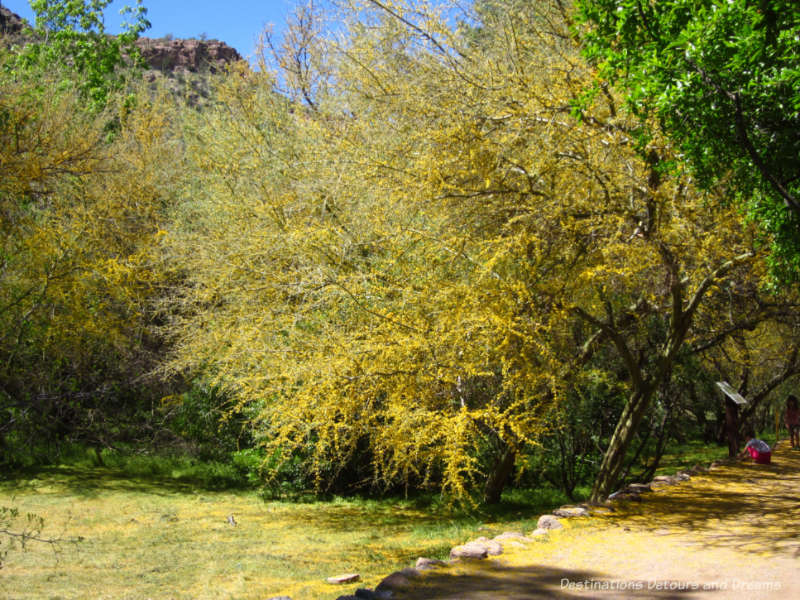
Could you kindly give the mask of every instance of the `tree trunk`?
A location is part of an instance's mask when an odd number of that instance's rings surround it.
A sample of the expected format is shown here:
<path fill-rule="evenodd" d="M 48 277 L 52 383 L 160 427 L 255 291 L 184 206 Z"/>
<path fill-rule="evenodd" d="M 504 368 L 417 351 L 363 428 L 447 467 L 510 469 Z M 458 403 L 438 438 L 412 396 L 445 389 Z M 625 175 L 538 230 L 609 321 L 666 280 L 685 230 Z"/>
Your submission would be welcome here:
<path fill-rule="evenodd" d="M 624 409 L 604 456 L 592 490 L 590 501 L 597 502 L 604 500 L 613 490 L 618 481 L 623 466 L 626 452 L 643 417 L 652 397 L 651 389 L 647 389 L 634 391 Z"/>
<path fill-rule="evenodd" d="M 516 457 L 516 450 L 512 447 L 505 444 L 503 449 L 487 479 L 484 492 L 484 502 L 488 504 L 496 504 L 500 502 L 502 492 L 509 477 L 513 469 Z"/>

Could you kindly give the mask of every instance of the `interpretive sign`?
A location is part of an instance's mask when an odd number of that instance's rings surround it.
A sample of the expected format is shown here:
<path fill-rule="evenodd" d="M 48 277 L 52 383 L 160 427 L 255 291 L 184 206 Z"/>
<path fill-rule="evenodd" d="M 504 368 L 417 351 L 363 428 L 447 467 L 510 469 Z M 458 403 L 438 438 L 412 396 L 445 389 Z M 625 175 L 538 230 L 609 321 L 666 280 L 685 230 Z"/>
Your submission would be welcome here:
<path fill-rule="evenodd" d="M 732 387 L 728 382 L 724 381 L 720 381 L 715 383 L 723 392 L 729 398 L 738 405 L 742 405 L 747 404 L 747 400 Z"/>

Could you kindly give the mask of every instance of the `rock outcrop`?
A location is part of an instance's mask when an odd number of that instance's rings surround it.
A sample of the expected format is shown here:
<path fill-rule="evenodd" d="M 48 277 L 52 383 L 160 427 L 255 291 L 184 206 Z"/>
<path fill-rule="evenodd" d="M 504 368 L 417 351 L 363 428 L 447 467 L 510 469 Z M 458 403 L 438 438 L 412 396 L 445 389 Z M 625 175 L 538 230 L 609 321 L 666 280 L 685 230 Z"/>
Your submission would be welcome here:
<path fill-rule="evenodd" d="M 0 6 L 0 35 L 17 34 L 23 30 L 25 22 L 20 16 L 4 7 Z"/>
<path fill-rule="evenodd" d="M 181 72 L 200 73 L 216 73 L 227 65 L 243 59 L 236 49 L 221 41 L 216 40 L 151 38 L 143 37 L 137 40 L 136 44 L 144 60 L 150 68 L 166 74 Z"/>
<path fill-rule="evenodd" d="M 216 73 L 229 64 L 242 60 L 242 57 L 236 49 L 220 40 L 156 38 L 141 37 L 136 41 L 136 45 L 149 68 L 168 76 L 181 73 Z M 0 36 L 7 47 L 13 44 L 24 44 L 32 39 L 32 31 L 26 31 L 28 23 L 18 15 L 0 5 Z"/>

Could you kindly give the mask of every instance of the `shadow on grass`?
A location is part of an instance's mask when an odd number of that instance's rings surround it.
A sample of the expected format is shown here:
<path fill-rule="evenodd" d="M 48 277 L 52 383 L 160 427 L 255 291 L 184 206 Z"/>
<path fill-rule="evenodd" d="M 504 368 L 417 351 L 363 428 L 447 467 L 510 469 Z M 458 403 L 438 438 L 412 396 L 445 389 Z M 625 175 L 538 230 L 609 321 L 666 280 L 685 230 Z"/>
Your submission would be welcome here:
<path fill-rule="evenodd" d="M 224 479 L 215 480 L 207 477 L 194 477 L 190 475 L 180 475 L 170 477 L 157 473 L 132 474 L 128 471 L 109 468 L 65 465 L 31 467 L 6 474 L 6 481 L 1 485 L 7 490 L 22 490 L 42 485 L 55 486 L 81 497 L 95 497 L 109 490 L 128 491 L 163 496 L 175 494 L 191 494 L 199 491 L 254 490 L 251 486 Z"/>
<path fill-rule="evenodd" d="M 397 600 L 520 600 L 582 598 L 656 598 L 662 600 L 677 600 L 705 590 L 693 589 L 692 583 L 680 581 L 650 581 L 624 580 L 607 573 L 595 571 L 562 569 L 540 566 L 520 567 L 497 567 L 467 574 L 452 574 L 444 570 L 427 573 L 420 584 L 412 589 L 397 591 L 392 597 Z M 717 589 L 704 591 L 711 597 Z"/>
<path fill-rule="evenodd" d="M 442 505 L 423 508 L 404 499 L 388 497 L 380 500 L 369 500 L 349 498 L 341 503 L 337 500 L 321 501 L 307 505 L 294 505 L 292 511 L 284 516 L 287 521 L 301 523 L 313 518 L 315 526 L 333 531 L 347 531 L 357 526 L 413 529 L 422 525 L 428 532 L 432 525 L 443 529 L 454 528 L 482 528 L 482 535 L 495 535 L 505 531 L 504 524 L 514 523 L 514 529 L 527 530 L 534 529 L 539 515 L 550 511 L 562 503 L 530 504 L 516 502 L 502 503 L 493 507 L 470 510 L 462 509 L 449 509 Z"/>

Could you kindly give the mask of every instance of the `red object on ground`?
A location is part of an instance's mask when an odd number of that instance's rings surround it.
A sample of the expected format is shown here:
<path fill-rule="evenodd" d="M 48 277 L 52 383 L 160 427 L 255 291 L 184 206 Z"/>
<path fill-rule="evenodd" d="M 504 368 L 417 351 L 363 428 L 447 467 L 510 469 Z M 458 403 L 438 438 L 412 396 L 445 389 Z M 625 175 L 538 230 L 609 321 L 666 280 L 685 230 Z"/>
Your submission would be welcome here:
<path fill-rule="evenodd" d="M 759 464 L 771 464 L 771 452 L 760 452 L 752 447 L 748 447 L 747 449 L 755 462 Z"/>

